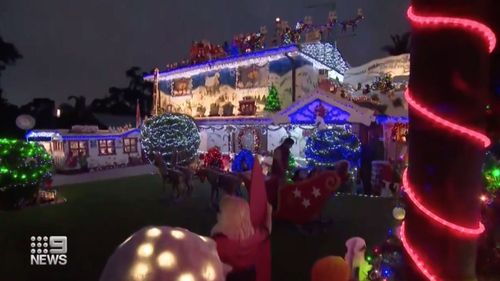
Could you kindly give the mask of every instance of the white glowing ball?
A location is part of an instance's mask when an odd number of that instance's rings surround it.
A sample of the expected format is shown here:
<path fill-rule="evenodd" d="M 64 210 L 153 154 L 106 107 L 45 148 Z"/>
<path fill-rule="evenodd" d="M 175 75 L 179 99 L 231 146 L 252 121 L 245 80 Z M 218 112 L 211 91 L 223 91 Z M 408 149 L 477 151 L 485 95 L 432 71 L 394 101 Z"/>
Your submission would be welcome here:
<path fill-rule="evenodd" d="M 181 228 L 166 227 L 146 227 L 135 233 L 119 246 L 109 258 L 99 280 L 104 281 L 116 281 L 120 280 L 135 281 L 221 281 L 226 280 L 225 268 L 218 255 L 215 242 L 210 237 L 204 237 Z"/>
<path fill-rule="evenodd" d="M 400 207 L 395 207 L 392 212 L 393 216 L 395 219 L 400 221 L 404 219 L 406 214 L 406 212 L 404 208 Z"/>

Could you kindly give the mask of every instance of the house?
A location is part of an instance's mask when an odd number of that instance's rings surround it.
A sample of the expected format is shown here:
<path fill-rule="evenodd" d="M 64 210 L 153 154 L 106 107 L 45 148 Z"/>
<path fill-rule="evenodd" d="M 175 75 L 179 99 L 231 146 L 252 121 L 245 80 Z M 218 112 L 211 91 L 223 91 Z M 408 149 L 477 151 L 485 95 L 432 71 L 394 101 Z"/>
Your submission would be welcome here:
<path fill-rule="evenodd" d="M 68 172 L 86 170 L 97 170 L 119 166 L 132 165 L 142 163 L 142 153 L 140 143 L 140 130 L 129 126 L 104 130 L 99 130 L 98 126 L 74 126 L 70 129 L 48 130 L 35 130 L 29 131 L 26 135 L 27 141 L 34 141 L 42 145 L 53 157 L 56 171 L 61 172 Z"/>

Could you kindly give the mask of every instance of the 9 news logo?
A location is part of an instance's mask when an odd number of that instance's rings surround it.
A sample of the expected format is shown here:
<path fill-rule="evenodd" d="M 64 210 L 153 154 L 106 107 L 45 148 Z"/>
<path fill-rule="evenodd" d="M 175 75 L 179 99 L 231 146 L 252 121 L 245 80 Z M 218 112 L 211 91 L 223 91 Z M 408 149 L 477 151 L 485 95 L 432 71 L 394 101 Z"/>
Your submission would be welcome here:
<path fill-rule="evenodd" d="M 67 265 L 67 236 L 31 236 L 30 249 L 30 265 Z"/>

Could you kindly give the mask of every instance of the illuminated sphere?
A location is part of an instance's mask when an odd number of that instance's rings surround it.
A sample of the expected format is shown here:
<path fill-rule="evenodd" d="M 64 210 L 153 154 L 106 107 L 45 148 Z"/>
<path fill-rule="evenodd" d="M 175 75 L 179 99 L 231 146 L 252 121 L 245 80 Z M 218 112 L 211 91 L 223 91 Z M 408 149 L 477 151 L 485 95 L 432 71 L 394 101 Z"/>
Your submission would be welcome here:
<path fill-rule="evenodd" d="M 200 236 L 185 229 L 165 226 L 161 227 L 146 227 L 133 234 L 120 245 L 109 258 L 99 280 L 104 281 L 120 281 L 124 280 L 131 281 L 188 281 L 192 280 L 209 281 L 224 281 L 226 278 L 222 263 L 217 253 L 216 244 L 212 239 Z"/>
<path fill-rule="evenodd" d="M 141 129 L 142 144 L 146 154 L 150 161 L 153 162 L 155 153 L 160 153 L 166 163 L 170 163 L 176 155 L 178 165 L 188 165 L 195 159 L 200 143 L 200 137 L 198 129 L 193 119 L 187 115 L 175 113 L 166 113 L 166 114 L 155 116 L 145 121 Z"/>
<path fill-rule="evenodd" d="M 336 256 L 328 256 L 318 260 L 315 262 L 311 271 L 311 281 L 348 281 L 350 276 L 350 272 L 349 267 L 342 257 Z"/>
<path fill-rule="evenodd" d="M 404 208 L 400 207 L 395 207 L 392 212 L 393 216 L 395 219 L 400 221 L 404 219 L 406 214 L 406 212 Z"/>

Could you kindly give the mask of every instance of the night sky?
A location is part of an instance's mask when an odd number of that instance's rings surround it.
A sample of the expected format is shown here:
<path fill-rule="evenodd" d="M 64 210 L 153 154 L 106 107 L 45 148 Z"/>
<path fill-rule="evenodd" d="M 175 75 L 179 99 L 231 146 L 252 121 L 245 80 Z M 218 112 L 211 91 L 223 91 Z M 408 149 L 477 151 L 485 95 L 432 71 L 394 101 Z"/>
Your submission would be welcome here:
<path fill-rule="evenodd" d="M 218 43 L 231 39 L 234 34 L 258 31 L 260 25 L 266 25 L 271 36 L 274 30 L 274 19 L 278 16 L 292 24 L 307 15 L 313 16 L 314 23 L 325 23 L 330 6 L 320 4 L 335 2 L 326 0 L 214 0 L 208 1 L 176 0 L 52 0 L 0 0 L 0 35 L 8 42 L 14 43 L 24 58 L 3 72 L 1 83 L 6 98 L 12 103 L 23 104 L 37 97 L 47 97 L 63 103 L 69 95 L 86 95 L 89 103 L 94 98 L 104 97 L 111 86 L 126 86 L 125 70 L 132 66 L 141 66 L 145 71 L 157 66 L 162 70 L 167 63 L 187 58 L 191 41 L 205 39 Z M 410 0 L 338 0 L 336 9 L 340 20 L 354 17 L 358 7 L 362 8 L 366 17 L 356 31 L 356 35 L 342 34 L 338 42 L 340 50 L 351 65 L 358 65 L 385 55 L 380 49 L 382 45 L 390 44 L 390 34 L 400 34 L 410 30 L 404 15 Z M 314 8 L 305 8 L 316 3 L 321 5 Z"/>

